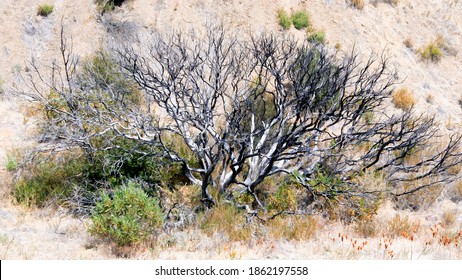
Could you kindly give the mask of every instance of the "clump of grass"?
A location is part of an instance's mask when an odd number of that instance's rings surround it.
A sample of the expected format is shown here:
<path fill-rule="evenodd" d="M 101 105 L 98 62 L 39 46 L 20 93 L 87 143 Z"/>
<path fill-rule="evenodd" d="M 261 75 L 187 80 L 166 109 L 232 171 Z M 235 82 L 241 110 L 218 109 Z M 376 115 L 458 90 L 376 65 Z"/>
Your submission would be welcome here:
<path fill-rule="evenodd" d="M 302 29 L 307 28 L 310 24 L 310 20 L 308 15 L 306 11 L 296 11 L 292 16 L 292 23 L 293 23 L 295 28 L 299 30 Z"/>
<path fill-rule="evenodd" d="M 54 8 L 54 6 L 49 4 L 43 4 L 38 6 L 37 14 L 41 16 L 46 17 L 52 13 Z"/>
<path fill-rule="evenodd" d="M 431 42 L 425 46 L 421 52 L 421 58 L 424 60 L 429 61 L 436 62 L 440 61 L 443 55 L 443 53 L 440 47 L 435 42 Z"/>
<path fill-rule="evenodd" d="M 364 8 L 365 4 L 364 0 L 351 0 L 351 5 L 355 8 L 359 10 L 362 10 Z"/>
<path fill-rule="evenodd" d="M 286 211 L 292 210 L 292 211 L 296 210 L 298 204 L 297 201 L 296 195 L 294 191 L 290 186 L 283 184 L 282 185 L 278 187 L 278 189 L 274 195 L 270 195 L 269 200 L 268 206 L 268 210 L 272 211 L 273 210 L 277 212 Z"/>
<path fill-rule="evenodd" d="M 286 216 L 280 215 L 273 219 L 268 222 L 267 227 L 271 235 L 276 239 L 297 240 L 297 241 L 304 240 L 308 240 L 314 236 L 318 229 L 318 222 L 314 217 L 310 216 Z"/>
<path fill-rule="evenodd" d="M 115 6 L 121 6 L 122 4 L 125 0 L 95 0 L 96 3 L 99 11 L 102 13 L 113 11 L 115 8 Z"/>
<path fill-rule="evenodd" d="M 85 164 L 81 159 L 74 158 L 76 159 L 42 160 L 41 162 L 35 163 L 25 166 L 25 168 L 28 172 L 28 174 L 23 176 L 17 181 L 14 184 L 13 191 L 13 195 L 17 202 L 29 207 L 34 206 L 42 207 L 52 200 L 56 203 L 62 202 L 70 194 L 72 187 L 71 188 L 73 178 L 76 178 L 83 171 Z"/>
<path fill-rule="evenodd" d="M 285 10 L 281 9 L 279 9 L 277 13 L 278 18 L 279 22 L 279 25 L 285 30 L 286 30 L 290 29 L 291 25 L 291 19 L 287 12 Z"/>
<path fill-rule="evenodd" d="M 112 198 L 107 194 L 103 194 L 100 202 L 96 204 L 95 212 L 91 216 L 93 223 L 88 230 L 91 234 L 115 243 L 118 246 L 135 245 L 150 240 L 155 233 L 161 226 L 163 222 L 163 215 L 157 199 L 153 197 L 149 197 L 140 186 L 133 182 L 129 182 L 127 185 L 115 190 Z"/>
<path fill-rule="evenodd" d="M 416 100 L 412 93 L 409 89 L 405 88 L 401 88 L 396 90 L 393 94 L 392 99 L 393 102 L 396 107 L 404 110 L 408 110 L 412 108 L 413 108 L 416 103 Z"/>
<path fill-rule="evenodd" d="M 308 36 L 308 41 L 314 43 L 324 44 L 326 41 L 326 37 L 325 32 L 321 31 L 316 31 L 312 33 Z"/>
<path fill-rule="evenodd" d="M 15 171 L 18 167 L 17 157 L 11 155 L 7 155 L 7 161 L 5 165 L 7 171 L 11 172 Z"/>
<path fill-rule="evenodd" d="M 384 2 L 393 6 L 397 6 L 399 4 L 400 0 L 384 0 Z"/>
<path fill-rule="evenodd" d="M 457 217 L 457 210 L 448 210 L 444 212 L 442 216 L 442 223 L 444 227 L 450 227 L 454 225 L 456 221 Z"/>
<path fill-rule="evenodd" d="M 414 40 L 413 42 L 412 38 L 409 37 L 407 38 L 403 41 L 403 43 L 407 48 L 412 49 L 414 48 Z"/>
<path fill-rule="evenodd" d="M 365 238 L 377 236 L 378 232 L 378 228 L 377 224 L 374 220 L 368 219 L 361 219 L 357 221 L 356 221 L 354 225 L 354 231 L 361 236 Z"/>
<path fill-rule="evenodd" d="M 233 242 L 250 240 L 252 233 L 252 229 L 250 224 L 245 224 L 245 213 L 232 205 L 224 202 L 219 202 L 216 206 L 205 213 L 199 226 L 201 230 L 209 236 L 212 236 L 216 233 L 223 233 L 227 236 L 229 241 Z"/>
<path fill-rule="evenodd" d="M 396 214 L 392 219 L 388 221 L 385 231 L 385 236 L 388 236 L 394 238 L 400 236 L 410 236 L 416 233 L 420 230 L 420 223 L 418 222 L 410 222 L 408 217 L 407 216 L 403 218 L 398 214 Z"/>

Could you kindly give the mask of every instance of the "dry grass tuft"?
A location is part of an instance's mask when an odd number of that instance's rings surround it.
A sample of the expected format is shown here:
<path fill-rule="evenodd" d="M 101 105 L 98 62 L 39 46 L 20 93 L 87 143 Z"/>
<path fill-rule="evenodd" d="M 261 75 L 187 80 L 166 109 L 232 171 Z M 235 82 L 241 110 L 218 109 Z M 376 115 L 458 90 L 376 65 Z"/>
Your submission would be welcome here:
<path fill-rule="evenodd" d="M 268 228 L 270 234 L 276 239 L 297 240 L 297 241 L 304 240 L 308 240 L 314 236 L 318 229 L 318 222 L 314 217 L 310 216 L 291 216 L 279 216 L 274 219 L 269 221 L 267 225 L 267 230 Z"/>
<path fill-rule="evenodd" d="M 396 90 L 393 94 L 392 99 L 393 102 L 396 107 L 404 110 L 408 110 L 414 107 L 417 101 L 416 99 L 410 90 L 406 88 L 401 88 Z"/>
<path fill-rule="evenodd" d="M 462 180 L 457 180 L 459 181 L 456 181 L 454 185 L 456 192 L 456 194 L 460 197 L 462 197 Z"/>
<path fill-rule="evenodd" d="M 414 41 L 412 40 L 413 39 L 409 37 L 403 41 L 403 43 L 407 48 L 412 49 L 414 48 Z"/>
<path fill-rule="evenodd" d="M 445 227 L 450 227 L 454 225 L 457 218 L 457 210 L 453 209 L 454 210 L 448 210 L 443 213 L 442 218 L 442 225 Z"/>
<path fill-rule="evenodd" d="M 245 213 L 232 205 L 225 203 L 220 203 L 215 207 L 207 211 L 203 217 L 199 217 L 200 223 L 200 229 L 209 236 L 212 236 L 216 233 L 225 233 L 229 241 L 233 242 L 242 241 L 249 241 L 253 233 L 252 225 L 246 222 Z"/>
<path fill-rule="evenodd" d="M 364 0 L 351 0 L 351 5 L 355 8 L 359 10 L 362 10 L 364 8 L 365 4 Z"/>
<path fill-rule="evenodd" d="M 373 237 L 377 236 L 379 232 L 379 228 L 375 220 L 369 219 L 361 219 L 356 222 L 353 227 L 354 231 L 359 235 L 364 238 Z"/>
<path fill-rule="evenodd" d="M 420 231 L 420 226 L 421 228 L 420 222 L 410 222 L 408 217 L 407 216 L 403 218 L 398 214 L 396 214 L 392 219 L 388 221 L 387 226 L 385 229 L 384 235 L 387 236 L 394 238 L 401 236 L 406 238 L 410 238 Z"/>

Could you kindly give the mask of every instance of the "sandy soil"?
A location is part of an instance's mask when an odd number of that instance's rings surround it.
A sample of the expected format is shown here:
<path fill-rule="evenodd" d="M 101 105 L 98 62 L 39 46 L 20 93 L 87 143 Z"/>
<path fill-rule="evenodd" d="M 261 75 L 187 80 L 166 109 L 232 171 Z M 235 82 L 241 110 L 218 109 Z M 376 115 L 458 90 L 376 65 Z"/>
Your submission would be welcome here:
<path fill-rule="evenodd" d="M 36 15 L 37 5 L 44 1 L 24 0 L 2 0 L 0 5 L 0 79 L 3 83 L 3 93 L 0 98 L 0 259 L 105 259 L 114 257 L 107 245 L 94 243 L 85 231 L 89 221 L 72 218 L 62 210 L 36 210 L 24 209 L 11 202 L 7 185 L 9 175 L 5 170 L 6 155 L 12 150 L 30 144 L 31 135 L 27 133 L 33 125 L 22 113 L 23 103 L 14 98 L 14 85 L 22 86 L 19 76 L 32 56 L 46 63 L 57 57 L 58 38 L 61 22 L 66 26 L 67 34 L 72 37 L 74 52 L 83 57 L 104 45 L 106 28 L 123 28 L 128 23 L 160 30 L 175 28 L 186 30 L 203 29 L 204 24 L 221 22 L 230 28 L 243 32 L 280 31 L 275 13 L 280 7 L 292 12 L 303 8 L 310 13 L 315 29 L 325 31 L 329 45 L 339 44 L 343 52 L 350 52 L 353 48 L 366 58 L 373 52 L 389 57 L 390 64 L 398 70 L 402 85 L 412 90 L 418 99 L 417 110 L 436 115 L 442 123 L 442 130 L 458 130 L 462 119 L 462 111 L 458 101 L 462 96 L 462 56 L 460 52 L 462 45 L 462 3 L 457 0 L 431 0 L 423 1 L 401 0 L 398 6 L 394 7 L 379 0 L 367 1 L 364 10 L 357 10 L 350 7 L 347 1 L 319 0 L 308 1 L 286 0 L 277 1 L 199 0 L 184 1 L 176 0 L 130 0 L 110 16 L 101 17 L 96 11 L 92 0 L 73 1 L 69 0 L 50 0 L 55 6 L 54 11 L 47 19 Z M 352 246 L 351 229 L 331 224 L 323 228 L 313 240 L 300 242 L 268 241 L 244 244 L 227 242 L 219 234 L 213 238 L 206 238 L 196 232 L 178 232 L 171 236 L 175 245 L 163 249 L 136 253 L 132 258 L 160 258 L 164 259 L 211 258 L 349 259 L 392 259 L 382 237 L 370 238 L 364 250 L 359 251 Z M 421 222 L 422 230 L 416 242 L 403 237 L 394 239 L 393 258 L 406 259 L 461 259 L 461 248 L 454 245 L 444 246 L 433 237 L 430 228 L 441 220 L 444 212 L 455 211 L 456 219 L 453 226 L 444 230 L 455 232 L 462 223 L 462 203 L 440 199 L 431 210 L 417 213 L 398 212 Z M 443 36 L 450 50 L 439 63 L 422 62 L 417 51 L 439 35 Z M 383 225 L 397 213 L 391 206 L 386 206 L 377 217 Z M 305 32 L 292 29 L 288 32 L 299 38 L 304 38 Z M 340 241 L 339 234 L 350 234 L 349 240 Z M 403 45 L 406 38 L 413 42 L 411 49 Z M 102 21 L 114 23 L 102 25 Z M 358 243 L 365 240 L 356 237 Z"/>

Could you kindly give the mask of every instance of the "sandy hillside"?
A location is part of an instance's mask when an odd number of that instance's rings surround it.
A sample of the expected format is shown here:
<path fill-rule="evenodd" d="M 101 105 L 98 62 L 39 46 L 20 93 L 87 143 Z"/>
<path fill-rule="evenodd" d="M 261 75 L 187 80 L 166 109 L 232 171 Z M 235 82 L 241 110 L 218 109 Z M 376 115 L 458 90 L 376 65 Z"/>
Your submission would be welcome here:
<path fill-rule="evenodd" d="M 11 202 L 6 184 L 10 179 L 5 169 L 7 154 L 16 148 L 30 144 L 32 123 L 23 115 L 24 105 L 14 97 L 14 86 L 22 86 L 19 77 L 32 57 L 47 64 L 58 57 L 59 32 L 62 22 L 66 28 L 68 36 L 72 37 L 74 53 L 84 57 L 104 45 L 108 31 L 123 30 L 133 26 L 160 30 L 179 29 L 186 30 L 203 29 L 205 24 L 221 22 L 228 28 L 242 32 L 281 31 L 276 18 L 276 11 L 281 8 L 291 11 L 304 10 L 309 11 L 315 29 L 325 31 L 329 46 L 338 45 L 343 52 L 350 52 L 353 48 L 366 59 L 371 53 L 385 54 L 398 72 L 403 86 L 412 90 L 418 99 L 417 110 L 435 115 L 441 121 L 443 130 L 458 131 L 462 118 L 462 110 L 459 101 L 462 97 L 462 3 L 457 0 L 431 0 L 423 1 L 401 0 L 396 7 L 379 0 L 367 0 L 364 10 L 353 9 L 347 1 L 323 0 L 301 1 L 291 0 L 256 0 L 252 1 L 224 0 L 130 0 L 111 14 L 102 16 L 97 12 L 92 0 L 1 0 L 0 5 L 0 78 L 2 86 L 0 101 L 0 258 L 25 259 L 51 259 L 110 258 L 114 257 L 106 246 L 93 244 L 85 230 L 88 221 L 71 218 L 62 211 L 50 210 L 31 211 L 15 205 Z M 352 230 L 336 225 L 327 228 L 312 241 L 303 243 L 271 242 L 223 245 L 220 239 L 203 239 L 180 233 L 175 238 L 176 246 L 156 252 L 143 252 L 133 257 L 146 258 L 158 257 L 163 258 L 283 258 L 390 258 L 379 237 L 370 241 L 370 249 L 355 254 L 346 241 L 339 242 L 338 233 Z M 462 205 L 460 201 L 451 201 L 439 199 L 433 208 L 423 213 L 400 213 L 422 222 L 421 242 L 417 245 L 408 240 L 397 241 L 395 258 L 461 258 L 460 248 L 454 247 L 448 250 L 437 242 L 425 243 L 432 238 L 429 228 L 442 219 L 443 212 L 455 211 L 454 228 L 462 224 Z M 439 63 L 423 62 L 418 54 L 418 50 L 439 36 L 443 37 L 448 49 Z M 37 5 L 45 2 L 54 4 L 54 12 L 46 18 L 37 15 Z M 390 206 L 384 208 L 380 216 L 384 221 L 391 218 L 397 213 Z M 298 31 L 293 28 L 289 32 L 299 38 L 305 37 L 305 31 Z M 412 43 L 410 47 L 405 47 L 404 40 Z"/>

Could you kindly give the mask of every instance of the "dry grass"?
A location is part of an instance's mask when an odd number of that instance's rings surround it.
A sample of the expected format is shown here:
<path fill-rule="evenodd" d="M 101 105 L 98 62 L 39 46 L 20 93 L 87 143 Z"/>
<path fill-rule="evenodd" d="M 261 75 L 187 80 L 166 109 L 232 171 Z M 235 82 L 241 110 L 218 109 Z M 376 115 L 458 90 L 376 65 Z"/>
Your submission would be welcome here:
<path fill-rule="evenodd" d="M 416 99 L 410 90 L 406 88 L 401 88 L 396 90 L 393 94 L 392 99 L 393 102 L 396 107 L 404 110 L 408 110 L 414 107 L 417 101 Z"/>
<path fill-rule="evenodd" d="M 444 188 L 443 185 L 436 184 L 424 188 L 410 194 L 397 197 L 396 200 L 396 206 L 400 209 L 410 209 L 415 211 L 428 209 L 435 202 L 437 198 L 441 197 L 442 192 Z M 420 182 L 414 182 L 408 183 L 403 185 L 397 189 L 397 193 L 406 192 L 411 191 L 420 186 L 432 182 L 424 180 Z"/>
<path fill-rule="evenodd" d="M 379 227 L 376 221 L 372 219 L 361 219 L 356 222 L 353 226 L 354 232 L 360 236 L 365 238 L 378 236 L 379 231 Z"/>
<path fill-rule="evenodd" d="M 279 216 L 274 219 L 269 221 L 270 222 L 266 225 L 270 235 L 276 239 L 296 240 L 298 241 L 311 239 L 314 236 L 318 229 L 318 221 L 312 216 Z"/>
<path fill-rule="evenodd" d="M 432 104 L 433 104 L 433 103 L 435 99 L 434 95 L 432 93 L 428 93 L 425 100 L 426 100 L 427 103 Z"/>
<path fill-rule="evenodd" d="M 454 187 L 456 191 L 456 194 L 460 197 L 462 197 L 462 180 L 459 180 L 455 182 Z"/>
<path fill-rule="evenodd" d="M 364 0 L 351 0 L 351 5 L 355 8 L 359 10 L 362 10 L 364 8 L 365 4 Z"/>
<path fill-rule="evenodd" d="M 407 216 L 403 218 L 398 214 L 396 214 L 392 219 L 388 221 L 387 225 L 384 231 L 384 235 L 390 237 L 395 238 L 401 236 L 407 238 L 411 238 L 409 237 L 413 236 L 419 232 L 421 227 L 420 222 L 413 222 L 409 221 L 409 217 Z"/>
<path fill-rule="evenodd" d="M 397 6 L 400 2 L 400 0 L 384 0 L 384 2 L 393 6 Z"/>
<path fill-rule="evenodd" d="M 232 242 L 243 241 L 247 241 L 252 237 L 253 231 L 252 224 L 246 223 L 245 214 L 232 205 L 222 202 L 212 209 L 208 210 L 203 217 L 199 217 L 200 223 L 200 229 L 209 236 L 212 236 L 217 233 L 220 234 L 225 234 L 228 240 Z"/>
<path fill-rule="evenodd" d="M 414 42 L 412 38 L 409 37 L 407 38 L 403 41 L 403 43 L 407 48 L 412 49 L 414 48 Z"/>
<path fill-rule="evenodd" d="M 453 210 L 448 210 L 443 213 L 442 218 L 442 225 L 445 227 L 451 227 L 455 224 L 457 217 L 457 210 L 455 209 L 451 209 Z"/>

